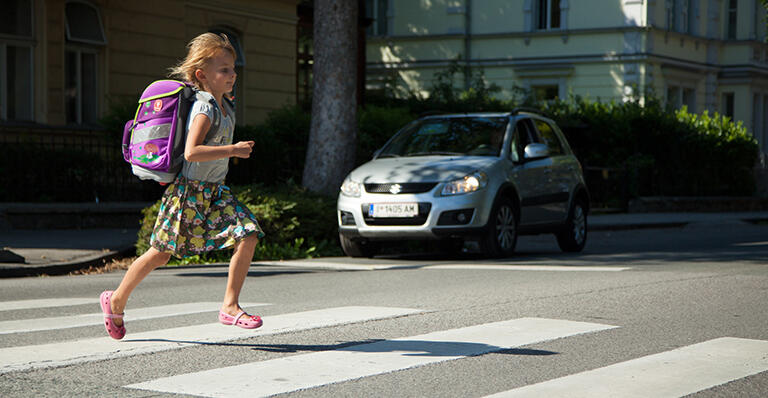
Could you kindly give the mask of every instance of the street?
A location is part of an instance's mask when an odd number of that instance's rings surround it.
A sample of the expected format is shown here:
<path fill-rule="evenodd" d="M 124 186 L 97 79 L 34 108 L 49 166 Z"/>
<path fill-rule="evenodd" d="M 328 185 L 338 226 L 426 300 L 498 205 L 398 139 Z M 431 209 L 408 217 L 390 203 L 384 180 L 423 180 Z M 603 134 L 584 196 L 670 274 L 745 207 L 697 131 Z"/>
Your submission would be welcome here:
<path fill-rule="evenodd" d="M 124 272 L 93 275 L 0 279 L 0 393 L 3 397 L 164 396 L 258 397 L 284 393 L 294 397 L 484 397 L 488 396 L 657 397 L 768 397 L 768 225 L 761 223 L 694 223 L 680 228 L 592 231 L 583 254 L 561 254 L 552 235 L 520 237 L 515 257 L 490 261 L 471 254 L 449 257 L 433 254 L 382 257 L 370 259 L 330 258 L 253 264 L 240 299 L 244 308 L 263 317 L 264 327 L 250 331 L 218 324 L 216 316 L 227 278 L 226 265 L 165 268 L 155 271 L 136 289 L 126 309 L 127 336 L 121 341 L 112 341 L 102 327 L 98 295 L 117 286 Z"/>

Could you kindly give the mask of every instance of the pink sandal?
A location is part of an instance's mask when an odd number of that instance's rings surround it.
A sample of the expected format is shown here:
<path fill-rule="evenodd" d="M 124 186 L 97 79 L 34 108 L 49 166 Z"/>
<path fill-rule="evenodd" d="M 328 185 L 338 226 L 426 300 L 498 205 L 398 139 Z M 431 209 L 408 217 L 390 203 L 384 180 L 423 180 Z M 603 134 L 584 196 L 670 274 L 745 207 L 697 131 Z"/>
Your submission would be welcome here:
<path fill-rule="evenodd" d="M 222 324 L 227 325 L 232 325 L 240 327 L 246 329 L 255 329 L 260 327 L 263 323 L 259 316 L 250 316 L 244 317 L 244 315 L 248 315 L 243 311 L 239 312 L 236 316 L 232 317 L 232 316 L 220 310 L 219 316 L 219 320 Z"/>
<path fill-rule="evenodd" d="M 125 314 L 112 314 L 110 302 L 113 291 L 104 291 L 100 297 L 100 304 L 105 320 L 105 327 L 108 333 L 113 339 L 120 340 L 125 336 L 126 332 L 124 324 L 118 327 L 113 321 L 113 319 L 122 319 Z"/>

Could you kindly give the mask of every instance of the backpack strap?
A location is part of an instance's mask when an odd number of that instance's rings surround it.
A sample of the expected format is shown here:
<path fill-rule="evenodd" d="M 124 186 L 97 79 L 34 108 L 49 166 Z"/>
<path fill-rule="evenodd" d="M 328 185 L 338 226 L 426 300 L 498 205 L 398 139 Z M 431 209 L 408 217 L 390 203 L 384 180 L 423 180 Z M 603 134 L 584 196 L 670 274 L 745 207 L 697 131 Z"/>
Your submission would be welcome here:
<path fill-rule="evenodd" d="M 220 126 L 221 122 L 221 110 L 213 97 L 209 95 L 202 94 L 199 90 L 195 89 L 195 100 L 205 101 L 209 103 L 213 110 L 213 120 L 211 120 L 211 125 L 203 141 L 203 145 L 209 143 L 209 138 L 215 136 L 215 134 L 218 130 Z"/>
<path fill-rule="evenodd" d="M 210 102 L 214 109 L 214 120 L 209 131 L 209 133 L 213 132 L 215 134 L 219 129 L 221 124 L 222 114 L 222 107 L 226 108 L 228 115 L 233 114 L 235 110 L 235 105 L 233 100 L 226 95 L 222 96 L 222 101 L 221 108 L 214 99 L 210 99 Z"/>

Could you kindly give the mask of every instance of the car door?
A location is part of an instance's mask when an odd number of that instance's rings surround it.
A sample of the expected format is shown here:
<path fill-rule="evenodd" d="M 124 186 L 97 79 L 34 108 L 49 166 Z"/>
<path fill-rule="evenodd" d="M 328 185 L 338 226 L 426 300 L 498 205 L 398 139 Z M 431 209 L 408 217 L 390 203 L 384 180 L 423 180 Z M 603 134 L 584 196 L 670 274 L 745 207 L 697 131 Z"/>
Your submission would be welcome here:
<path fill-rule="evenodd" d="M 547 222 L 560 222 L 567 216 L 569 196 L 571 187 L 570 181 L 572 173 L 568 169 L 572 167 L 571 159 L 552 125 L 547 121 L 539 119 L 533 119 L 533 123 L 536 128 L 540 142 L 547 145 L 549 152 L 548 164 L 543 172 L 543 176 L 539 200 L 541 205 L 541 215 Z"/>
<path fill-rule="evenodd" d="M 525 159 L 524 150 L 528 144 L 536 143 L 538 139 L 531 119 L 527 118 L 517 121 L 511 142 L 509 155 L 512 165 L 509 174 L 509 179 L 515 183 L 520 197 L 520 225 L 532 225 L 547 222 L 547 214 L 540 197 L 546 194 L 546 185 L 541 183 L 546 177 L 545 173 L 551 161 L 547 158 L 539 159 Z"/>

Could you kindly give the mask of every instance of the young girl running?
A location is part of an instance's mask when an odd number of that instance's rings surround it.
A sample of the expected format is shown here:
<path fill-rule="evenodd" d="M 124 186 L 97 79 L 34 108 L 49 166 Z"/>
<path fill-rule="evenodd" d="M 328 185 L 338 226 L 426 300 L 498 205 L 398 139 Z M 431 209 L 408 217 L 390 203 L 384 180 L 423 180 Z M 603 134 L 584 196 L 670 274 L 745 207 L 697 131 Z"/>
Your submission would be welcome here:
<path fill-rule="evenodd" d="M 220 323 L 251 329 L 260 327 L 263 323 L 260 317 L 246 314 L 239 305 L 239 295 L 253 257 L 255 246 L 264 235 L 256 219 L 246 206 L 238 202 L 224 183 L 230 157 L 249 158 L 254 141 L 232 143 L 236 115 L 223 96 L 232 91 L 236 76 L 234 65 L 236 54 L 226 35 L 206 33 L 193 39 L 188 45 L 188 54 L 182 62 L 171 70 L 171 74 L 191 83 L 197 87 L 206 101 L 199 99 L 193 103 L 188 120 L 184 163 L 181 173 L 165 191 L 150 241 L 151 248 L 132 263 L 116 291 L 106 291 L 101 294 L 100 302 L 105 318 L 106 330 L 113 339 L 122 339 L 126 332 L 123 321 L 123 312 L 131 292 L 151 271 L 166 264 L 172 255 L 179 257 L 195 255 L 213 250 L 234 247 L 234 252 L 230 262 L 226 289 L 219 315 Z M 216 105 L 221 117 L 220 129 L 211 136 L 207 135 L 216 111 Z"/>

